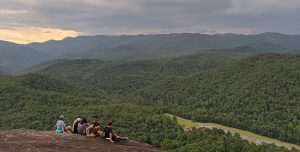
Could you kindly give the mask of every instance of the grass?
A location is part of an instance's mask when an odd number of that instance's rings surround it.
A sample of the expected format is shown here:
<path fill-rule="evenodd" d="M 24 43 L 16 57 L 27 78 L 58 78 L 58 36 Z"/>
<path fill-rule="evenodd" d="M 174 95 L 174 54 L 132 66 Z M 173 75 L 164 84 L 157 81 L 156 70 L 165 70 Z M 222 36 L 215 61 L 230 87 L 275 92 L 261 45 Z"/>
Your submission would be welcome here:
<path fill-rule="evenodd" d="M 272 143 L 273 143 L 279 146 L 283 146 L 288 148 L 290 149 L 293 147 L 299 150 L 300 150 L 300 146 L 298 145 L 280 141 L 279 140 L 263 136 L 247 131 L 235 128 L 225 126 L 220 124 L 212 123 L 193 122 L 193 121 L 176 116 L 177 120 L 177 123 L 183 127 L 183 128 L 187 128 L 200 126 L 205 127 L 217 127 L 225 131 L 229 131 L 232 133 L 237 133 L 248 137 L 257 139 Z M 165 115 L 173 119 L 174 115 L 165 113 Z"/>

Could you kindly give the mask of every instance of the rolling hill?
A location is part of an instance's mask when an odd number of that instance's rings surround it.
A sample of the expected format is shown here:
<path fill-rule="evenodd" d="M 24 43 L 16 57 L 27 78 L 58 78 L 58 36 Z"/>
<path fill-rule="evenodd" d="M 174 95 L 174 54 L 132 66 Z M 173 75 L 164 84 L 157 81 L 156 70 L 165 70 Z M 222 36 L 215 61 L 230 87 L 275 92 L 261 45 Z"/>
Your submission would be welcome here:
<path fill-rule="evenodd" d="M 299 86 L 298 79 L 300 76 L 299 55 L 295 54 L 262 54 L 240 58 L 230 57 L 218 54 L 200 54 L 182 57 L 157 60 L 137 61 L 108 62 L 95 60 L 80 60 L 60 62 L 49 66 L 38 72 L 49 75 L 70 83 L 79 84 L 84 87 L 94 89 L 103 90 L 107 93 L 120 96 L 124 100 L 143 105 L 158 105 L 164 107 L 164 112 L 169 112 L 190 119 L 203 122 L 214 122 L 234 127 L 248 130 L 263 135 L 299 144 L 299 92 Z"/>
<path fill-rule="evenodd" d="M 11 74 L 24 69 L 40 63 L 47 60 L 51 59 L 51 56 L 47 54 L 43 53 L 42 53 L 31 48 L 26 46 L 13 43 L 10 42 L 0 41 L 0 73 L 6 74 L 9 73 Z"/>
<path fill-rule="evenodd" d="M 85 145 L 92 142 L 95 147 L 99 147 L 104 146 L 102 141 L 97 141 L 83 136 L 69 135 L 59 135 L 49 132 L 45 132 L 29 130 L 9 130 L 16 128 L 25 128 L 41 130 L 54 130 L 55 121 L 58 115 L 63 114 L 66 116 L 65 123 L 69 125 L 78 114 L 85 117 L 89 120 L 99 120 L 104 127 L 106 121 L 114 121 L 114 128 L 120 133 L 129 137 L 130 139 L 146 143 L 168 150 L 177 151 L 197 149 L 219 151 L 225 147 L 231 150 L 249 150 L 271 152 L 277 151 L 280 152 L 288 152 L 288 149 L 267 144 L 259 145 L 251 144 L 236 135 L 226 134 L 221 130 L 194 130 L 190 132 L 184 132 L 182 128 L 176 124 L 176 120 L 165 117 L 160 106 L 146 106 L 138 105 L 116 99 L 100 92 L 96 92 L 80 89 L 70 86 L 65 82 L 46 76 L 34 74 L 29 74 L 16 77 L 1 77 L 0 82 L 0 101 L 1 105 L 0 114 L 0 131 L 2 140 L 0 150 L 10 151 L 29 150 L 51 150 L 51 148 L 67 150 L 61 147 L 68 144 L 68 150 L 79 148 L 78 146 L 69 143 L 72 139 L 72 143 L 79 143 Z M 132 150 L 140 148 L 147 148 L 142 146 L 144 144 L 132 143 L 127 143 L 121 147 L 130 145 L 126 149 Z M 116 144 L 106 148 L 108 149 L 122 148 Z M 59 143 L 52 143 L 50 147 L 48 142 L 54 142 L 59 140 Z M 81 149 L 88 148 L 82 145 Z M 39 138 L 48 139 L 46 140 L 40 140 Z M 133 145 L 139 145 L 137 148 Z M 155 148 L 147 147 L 149 148 L 154 150 Z M 294 148 L 292 151 L 297 152 Z M 16 144 L 20 146 L 15 147 Z"/>
<path fill-rule="evenodd" d="M 68 82 L 79 84 L 86 87 L 96 89 L 102 89 L 108 92 L 125 94 L 131 91 L 144 87 L 169 76 L 186 76 L 197 72 L 222 66 L 240 57 L 240 55 L 236 56 L 226 55 L 228 54 L 212 53 L 202 53 L 198 54 L 180 57 L 150 60 L 126 61 L 113 61 L 91 60 L 58 60 L 54 62 L 40 65 L 28 71 L 34 72 L 35 71 L 43 74 L 50 75 Z"/>
<path fill-rule="evenodd" d="M 260 54 L 256 56 L 243 59 L 219 69 L 214 69 L 194 74 L 188 77 L 173 77 L 157 82 L 143 89 L 138 90 L 133 96 L 137 96 L 141 99 L 138 101 L 163 103 L 166 107 L 166 111 L 197 121 L 206 122 L 214 122 L 255 132 L 267 136 L 290 142 L 299 143 L 300 131 L 299 113 L 300 109 L 299 95 L 300 59 L 299 55 Z"/>

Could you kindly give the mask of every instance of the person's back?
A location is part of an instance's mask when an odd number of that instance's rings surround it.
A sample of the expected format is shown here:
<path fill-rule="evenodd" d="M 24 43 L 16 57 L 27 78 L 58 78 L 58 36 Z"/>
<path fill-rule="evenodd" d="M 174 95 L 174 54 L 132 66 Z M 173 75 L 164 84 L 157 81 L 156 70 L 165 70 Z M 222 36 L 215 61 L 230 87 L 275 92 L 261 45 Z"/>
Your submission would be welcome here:
<path fill-rule="evenodd" d="M 91 123 L 86 129 L 86 135 L 90 137 L 94 137 L 98 136 L 102 137 L 102 131 L 100 131 L 101 129 L 100 123 L 99 123 L 95 121 Z"/>
<path fill-rule="evenodd" d="M 59 133 L 63 133 L 64 131 L 64 117 L 65 116 L 61 115 L 59 120 L 57 120 L 56 125 L 56 132 Z"/>
<path fill-rule="evenodd" d="M 104 138 L 110 138 L 110 133 L 113 133 L 113 128 L 110 126 L 106 126 L 103 130 L 104 134 Z"/>
<path fill-rule="evenodd" d="M 77 129 L 78 134 L 85 135 L 86 135 L 86 124 L 87 122 L 85 118 L 82 118 L 80 122 L 79 124 L 78 122 Z"/>
<path fill-rule="evenodd" d="M 86 135 L 86 124 L 83 124 L 79 123 L 77 127 L 77 130 L 78 134 L 85 135 Z"/>

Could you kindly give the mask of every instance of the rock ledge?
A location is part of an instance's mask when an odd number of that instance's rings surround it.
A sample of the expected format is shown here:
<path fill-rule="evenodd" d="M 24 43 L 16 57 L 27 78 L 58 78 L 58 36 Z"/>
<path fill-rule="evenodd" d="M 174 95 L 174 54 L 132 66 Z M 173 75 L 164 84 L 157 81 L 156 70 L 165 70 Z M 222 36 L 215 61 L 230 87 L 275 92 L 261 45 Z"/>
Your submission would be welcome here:
<path fill-rule="evenodd" d="M 138 152 L 142 151 L 155 152 L 160 152 L 164 151 L 150 145 L 130 140 L 128 141 L 122 141 L 114 143 L 111 143 L 101 138 L 92 138 L 84 136 L 73 134 L 58 134 L 53 131 L 39 131 L 27 129 L 18 129 L 14 130 L 0 131 L 0 152 L 29 152 L 33 151 L 38 152 L 50 152 L 65 151 L 70 152 L 105 151 L 112 151 L 116 152 L 123 151 Z"/>

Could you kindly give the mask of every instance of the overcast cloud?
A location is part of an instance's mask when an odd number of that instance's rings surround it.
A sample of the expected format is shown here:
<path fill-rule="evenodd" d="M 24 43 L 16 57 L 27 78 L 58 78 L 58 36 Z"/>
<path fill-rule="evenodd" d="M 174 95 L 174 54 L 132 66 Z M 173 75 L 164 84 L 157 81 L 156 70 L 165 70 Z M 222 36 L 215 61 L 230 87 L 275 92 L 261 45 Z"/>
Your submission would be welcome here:
<path fill-rule="evenodd" d="M 109 34 L 137 34 L 160 33 L 189 32 L 210 33 L 225 33 L 229 32 L 236 33 L 245 33 L 243 34 L 266 32 L 276 32 L 292 34 L 300 34 L 300 0 L 0 0 L 0 29 L 14 29 L 30 27 L 45 28 L 50 28 L 75 31 L 82 35 Z"/>

